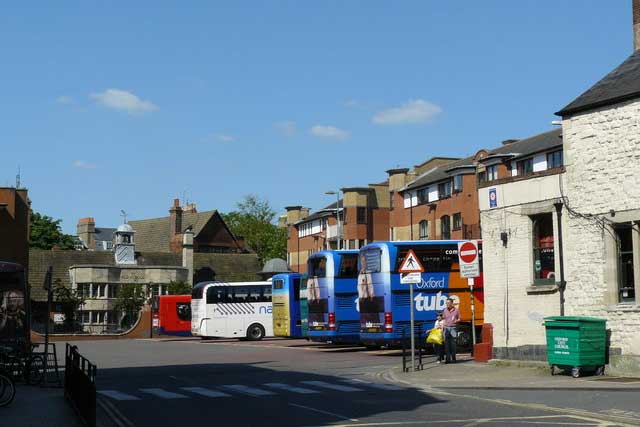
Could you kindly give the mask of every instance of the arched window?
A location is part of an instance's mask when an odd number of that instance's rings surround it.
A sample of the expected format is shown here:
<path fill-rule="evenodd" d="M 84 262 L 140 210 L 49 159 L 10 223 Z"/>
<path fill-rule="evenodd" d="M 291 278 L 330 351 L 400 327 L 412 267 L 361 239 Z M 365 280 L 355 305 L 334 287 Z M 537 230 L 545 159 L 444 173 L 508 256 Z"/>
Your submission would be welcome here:
<path fill-rule="evenodd" d="M 419 222 L 419 239 L 424 240 L 428 239 L 428 222 L 425 220 L 423 220 Z"/>
<path fill-rule="evenodd" d="M 445 240 L 449 240 L 451 237 L 450 217 L 447 215 L 445 215 L 441 217 L 441 239 Z"/>

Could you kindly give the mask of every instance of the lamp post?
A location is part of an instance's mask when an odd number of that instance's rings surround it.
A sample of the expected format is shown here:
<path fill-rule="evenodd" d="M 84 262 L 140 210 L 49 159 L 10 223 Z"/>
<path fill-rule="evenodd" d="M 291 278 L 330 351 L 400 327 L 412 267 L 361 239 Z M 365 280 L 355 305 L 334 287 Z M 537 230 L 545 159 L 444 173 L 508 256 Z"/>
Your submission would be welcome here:
<path fill-rule="evenodd" d="M 336 235 L 337 233 L 337 248 L 338 250 L 342 249 L 341 246 L 341 231 L 340 208 L 340 200 L 339 196 L 340 190 L 336 190 L 338 191 L 328 191 L 324 193 L 327 195 L 336 195 L 337 199 L 336 208 L 337 230 Z"/>

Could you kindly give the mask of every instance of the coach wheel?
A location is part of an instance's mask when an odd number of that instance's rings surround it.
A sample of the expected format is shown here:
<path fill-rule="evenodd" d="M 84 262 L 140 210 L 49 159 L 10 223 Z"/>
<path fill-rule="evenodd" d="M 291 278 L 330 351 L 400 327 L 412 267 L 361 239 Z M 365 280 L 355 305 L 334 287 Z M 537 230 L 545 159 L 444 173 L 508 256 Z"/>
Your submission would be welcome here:
<path fill-rule="evenodd" d="M 248 328 L 247 333 L 247 339 L 251 341 L 258 341 L 262 339 L 265 335 L 265 332 L 262 326 L 258 324 L 253 324 Z"/>

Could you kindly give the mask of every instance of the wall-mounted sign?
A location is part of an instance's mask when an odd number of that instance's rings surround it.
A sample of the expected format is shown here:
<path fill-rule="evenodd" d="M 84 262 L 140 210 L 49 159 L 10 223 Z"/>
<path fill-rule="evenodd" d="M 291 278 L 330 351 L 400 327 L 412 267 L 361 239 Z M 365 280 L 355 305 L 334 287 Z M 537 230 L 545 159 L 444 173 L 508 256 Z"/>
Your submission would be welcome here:
<path fill-rule="evenodd" d="M 489 190 L 489 207 L 491 208 L 495 208 L 498 206 L 497 201 L 497 190 L 496 188 L 492 188 L 490 189 Z"/>

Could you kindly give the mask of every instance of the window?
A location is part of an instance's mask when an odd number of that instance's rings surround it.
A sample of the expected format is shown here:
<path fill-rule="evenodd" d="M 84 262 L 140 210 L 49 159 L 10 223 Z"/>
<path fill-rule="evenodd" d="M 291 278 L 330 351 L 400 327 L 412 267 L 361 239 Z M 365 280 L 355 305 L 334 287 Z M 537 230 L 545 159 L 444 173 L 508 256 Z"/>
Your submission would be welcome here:
<path fill-rule="evenodd" d="M 619 302 L 635 302 L 635 297 L 634 274 L 633 251 L 633 241 L 632 237 L 633 229 L 631 224 L 621 224 L 614 227 L 618 252 L 618 284 Z"/>
<path fill-rule="evenodd" d="M 228 293 L 228 288 L 220 286 L 212 286 L 207 289 L 206 296 L 206 303 L 208 304 L 225 303 L 229 302 L 227 297 Z"/>
<path fill-rule="evenodd" d="M 422 188 L 417 191 L 417 199 L 419 204 L 428 202 L 428 188 Z"/>
<path fill-rule="evenodd" d="M 91 289 L 91 298 L 97 298 L 98 296 L 98 285 L 94 284 L 92 284 Z"/>
<path fill-rule="evenodd" d="M 300 297 L 301 279 L 299 278 L 295 278 L 294 277 L 293 282 L 294 301 L 300 301 Z"/>
<path fill-rule="evenodd" d="M 451 196 L 452 182 L 451 180 L 438 184 L 438 194 L 440 199 L 446 198 Z"/>
<path fill-rule="evenodd" d="M 90 322 L 90 318 L 91 312 L 89 311 L 81 311 L 80 314 L 80 322 L 83 324 L 89 324 Z"/>
<path fill-rule="evenodd" d="M 190 303 L 181 302 L 177 302 L 176 305 L 176 313 L 178 318 L 183 321 L 191 321 L 191 308 Z"/>
<path fill-rule="evenodd" d="M 389 193 L 390 201 L 390 210 L 393 210 L 394 208 L 394 191 L 390 191 Z"/>
<path fill-rule="evenodd" d="M 483 171 L 478 173 L 478 182 L 482 183 L 487 181 L 486 176 L 486 171 Z"/>
<path fill-rule="evenodd" d="M 77 293 L 79 297 L 85 298 L 89 298 L 90 296 L 90 284 L 87 283 L 77 284 Z"/>
<path fill-rule="evenodd" d="M 309 277 L 326 277 L 326 265 L 327 261 L 325 257 L 312 258 L 314 259 L 309 260 Z"/>
<path fill-rule="evenodd" d="M 105 298 L 106 296 L 106 284 L 101 284 L 99 285 L 94 285 L 94 287 L 97 286 L 98 290 L 98 298 Z"/>
<path fill-rule="evenodd" d="M 360 256 L 361 256 L 360 260 L 361 264 L 361 270 L 368 273 L 376 273 L 381 271 L 381 261 L 382 263 L 381 250 L 378 248 L 372 248 L 361 252 Z"/>
<path fill-rule="evenodd" d="M 529 159 L 525 159 L 517 162 L 516 164 L 517 170 L 517 175 L 520 176 L 524 176 L 533 173 L 533 160 L 534 159 L 530 158 Z"/>
<path fill-rule="evenodd" d="M 117 298 L 118 293 L 119 289 L 119 285 L 115 284 L 110 284 L 107 289 L 108 293 L 108 298 Z"/>
<path fill-rule="evenodd" d="M 412 249 L 425 269 L 425 271 L 432 272 L 455 272 L 459 271 L 459 265 L 457 253 L 457 244 L 434 244 L 436 245 L 404 246 L 399 246 L 396 260 L 395 271 L 397 271 L 409 250 Z"/>
<path fill-rule="evenodd" d="M 366 245 L 366 241 L 361 239 L 358 242 L 358 249 L 361 248 Z"/>
<path fill-rule="evenodd" d="M 354 240 L 348 240 L 349 248 L 350 249 L 356 249 L 356 241 Z"/>
<path fill-rule="evenodd" d="M 534 272 L 534 284 L 551 284 L 555 283 L 555 275 L 554 271 L 555 267 L 554 258 L 554 245 L 553 222 L 552 213 L 531 216 L 533 227 L 533 250 Z"/>
<path fill-rule="evenodd" d="M 357 262 L 358 260 L 358 254 L 350 254 L 346 255 L 343 255 L 341 260 L 339 274 L 338 278 L 357 278 L 358 274 Z"/>
<path fill-rule="evenodd" d="M 486 180 L 489 181 L 493 181 L 498 179 L 498 165 L 490 165 L 492 166 L 487 166 L 486 171 Z"/>
<path fill-rule="evenodd" d="M 441 239 L 445 240 L 449 240 L 451 238 L 450 229 L 450 217 L 447 215 L 441 217 Z"/>
<path fill-rule="evenodd" d="M 452 226 L 453 230 L 460 230 L 462 227 L 462 220 L 461 213 L 455 213 L 453 216 L 453 224 Z"/>
<path fill-rule="evenodd" d="M 357 223 L 360 224 L 366 224 L 367 222 L 367 208 L 365 207 L 357 207 Z"/>
<path fill-rule="evenodd" d="M 550 169 L 560 167 L 563 165 L 563 152 L 562 150 L 558 150 L 547 154 L 547 169 Z"/>
<path fill-rule="evenodd" d="M 284 280 L 282 279 L 278 279 L 273 281 L 273 289 L 280 290 L 284 288 Z"/>
<path fill-rule="evenodd" d="M 423 220 L 419 222 L 419 239 L 424 240 L 428 239 L 428 221 L 424 220 Z"/>
<path fill-rule="evenodd" d="M 463 176 L 461 175 L 455 175 L 453 181 L 453 191 L 456 192 L 461 192 L 463 189 Z"/>

